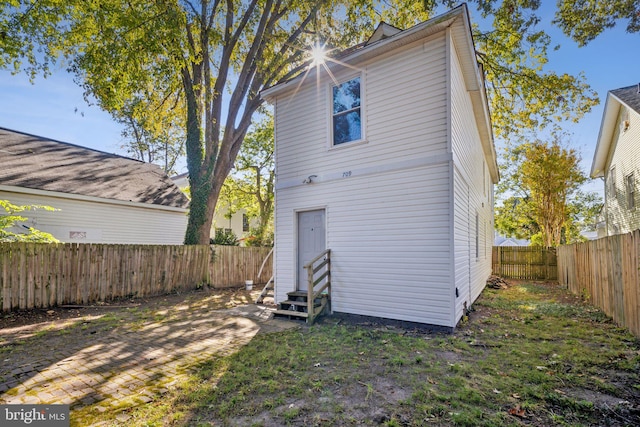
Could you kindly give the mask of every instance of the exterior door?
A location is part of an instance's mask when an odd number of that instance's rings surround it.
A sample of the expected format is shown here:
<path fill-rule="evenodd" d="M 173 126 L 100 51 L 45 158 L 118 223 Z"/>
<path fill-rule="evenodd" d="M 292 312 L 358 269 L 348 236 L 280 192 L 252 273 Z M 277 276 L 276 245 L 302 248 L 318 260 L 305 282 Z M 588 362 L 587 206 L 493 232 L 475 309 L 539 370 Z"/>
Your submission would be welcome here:
<path fill-rule="evenodd" d="M 298 213 L 298 286 L 298 290 L 307 290 L 307 281 L 308 275 L 307 270 L 302 267 L 326 249 L 325 222 L 325 209 L 320 210 L 308 211 Z"/>

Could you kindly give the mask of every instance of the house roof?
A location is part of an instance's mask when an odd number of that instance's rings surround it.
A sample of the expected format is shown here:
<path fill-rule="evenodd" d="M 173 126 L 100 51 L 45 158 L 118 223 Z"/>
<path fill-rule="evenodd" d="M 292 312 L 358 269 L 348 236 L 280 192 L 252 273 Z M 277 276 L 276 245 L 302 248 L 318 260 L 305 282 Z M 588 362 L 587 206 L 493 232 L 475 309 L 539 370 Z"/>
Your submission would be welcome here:
<path fill-rule="evenodd" d="M 453 41 L 460 53 L 459 57 L 462 67 L 464 81 L 472 101 L 474 113 L 478 126 L 483 148 L 493 182 L 497 183 L 499 179 L 499 173 L 491 125 L 489 109 L 485 91 L 484 78 L 476 59 L 474 43 L 472 36 L 470 18 L 467 6 L 463 4 L 445 13 L 405 30 L 398 31 L 393 27 L 385 23 L 381 23 L 367 42 L 348 49 L 335 57 L 339 63 L 332 62 L 330 58 L 327 62 L 328 67 L 339 67 L 343 64 L 354 65 L 379 56 L 450 28 Z M 294 90 L 307 73 L 303 73 L 299 76 L 266 89 L 261 92 L 261 96 L 269 102 L 273 102 L 277 96 Z M 310 77 L 309 81 L 316 80 Z"/>
<path fill-rule="evenodd" d="M 380 22 L 380 23 L 370 38 L 366 41 L 365 45 L 369 45 L 380 40 L 390 37 L 402 31 L 402 30 L 396 27 L 391 25 L 384 22 Z"/>
<path fill-rule="evenodd" d="M 190 205 L 188 199 L 158 166 L 136 160 L 38 136 L 20 132 L 0 127 L 0 186 L 10 186 L 99 198 L 185 209 Z"/>
<path fill-rule="evenodd" d="M 621 107 L 624 106 L 635 113 L 640 115 L 640 84 L 608 91 L 606 100 L 595 152 L 590 174 L 592 178 L 599 177 L 603 177 L 606 169 L 614 133 L 617 120 Z"/>

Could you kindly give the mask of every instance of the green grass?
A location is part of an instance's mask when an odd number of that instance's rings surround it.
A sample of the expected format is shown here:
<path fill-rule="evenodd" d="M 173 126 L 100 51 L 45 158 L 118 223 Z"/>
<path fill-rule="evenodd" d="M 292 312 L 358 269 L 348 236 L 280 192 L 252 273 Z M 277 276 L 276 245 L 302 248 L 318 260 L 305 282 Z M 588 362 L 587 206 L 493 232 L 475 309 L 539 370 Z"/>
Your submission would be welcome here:
<path fill-rule="evenodd" d="M 622 425 L 640 424 L 640 414 L 632 408 L 640 408 L 640 344 L 628 332 L 616 326 L 601 312 L 556 286 L 537 284 L 521 284 L 505 290 L 486 290 L 474 306 L 476 310 L 452 335 L 430 334 L 379 325 L 355 325 L 329 318 L 310 328 L 304 327 L 279 333 L 258 335 L 238 352 L 229 356 L 213 358 L 185 369 L 190 373 L 184 380 L 146 403 L 134 396 L 118 407 L 104 411 L 100 403 L 73 409 L 71 425 L 89 425 L 100 421 L 110 425 L 153 426 L 248 425 L 260 426 L 303 425 L 317 426 L 356 425 L 417 426 L 423 425 L 518 426 L 525 424 L 544 426 L 606 425 L 612 422 Z M 77 330 L 140 330 L 151 322 L 173 322 L 179 318 L 161 306 L 155 310 L 136 308 L 106 313 L 83 323 L 80 319 L 59 330 L 43 328 L 29 338 L 0 347 L 3 356 L 18 351 L 28 341 L 40 341 L 51 335 L 65 335 Z M 217 309 L 246 302 L 235 296 L 233 301 L 215 297 L 185 302 L 191 307 Z M 117 415 L 127 415 L 127 420 L 117 421 Z M 622 400 L 630 401 L 630 405 L 617 405 Z"/>
<path fill-rule="evenodd" d="M 500 426 L 539 425 L 603 425 L 609 420 L 631 425 L 640 419 L 640 415 L 626 406 L 612 407 L 610 402 L 626 399 L 637 406 L 639 402 L 640 347 L 636 339 L 612 323 L 599 311 L 570 296 L 562 289 L 548 285 L 524 284 L 500 291 L 486 290 L 474 307 L 478 310 L 452 335 L 425 334 L 391 327 L 350 325 L 329 318 L 313 327 L 257 336 L 236 354 L 209 360 L 194 367 L 187 381 L 151 402 L 126 409 L 130 416 L 125 425 L 146 426 L 177 425 L 311 425 L 316 426 L 357 425 L 417 426 L 422 425 Z M 82 409 L 83 423 L 105 420 L 110 416 L 96 413 L 90 405 Z M 584 396 L 608 396 L 606 405 L 596 399 L 588 400 Z"/>

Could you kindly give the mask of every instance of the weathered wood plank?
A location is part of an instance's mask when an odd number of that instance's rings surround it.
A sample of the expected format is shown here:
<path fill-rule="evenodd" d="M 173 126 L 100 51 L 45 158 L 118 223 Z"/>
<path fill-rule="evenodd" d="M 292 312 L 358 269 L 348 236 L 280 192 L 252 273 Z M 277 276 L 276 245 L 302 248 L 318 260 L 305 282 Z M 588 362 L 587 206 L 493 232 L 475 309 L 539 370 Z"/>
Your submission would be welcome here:
<path fill-rule="evenodd" d="M 84 304 L 132 295 L 144 296 L 161 294 L 175 290 L 189 290 L 205 283 L 219 288 L 244 286 L 244 280 L 252 280 L 258 285 L 261 276 L 272 277 L 272 263 L 263 261 L 272 248 L 244 248 L 238 247 L 125 245 L 0 243 L 0 293 L 3 311 L 68 304 Z"/>
<path fill-rule="evenodd" d="M 493 268 L 493 274 L 503 277 L 526 280 L 557 280 L 558 274 L 557 260 L 555 248 L 537 247 L 507 247 L 494 247 L 492 252 L 493 258 L 492 264 Z"/>
<path fill-rule="evenodd" d="M 623 235 L 611 236 L 592 241 L 566 246 L 558 248 L 559 282 L 573 293 L 587 298 L 590 303 L 600 308 L 618 324 L 627 327 L 635 336 L 640 337 L 640 275 L 638 271 L 640 264 L 640 229 Z"/>

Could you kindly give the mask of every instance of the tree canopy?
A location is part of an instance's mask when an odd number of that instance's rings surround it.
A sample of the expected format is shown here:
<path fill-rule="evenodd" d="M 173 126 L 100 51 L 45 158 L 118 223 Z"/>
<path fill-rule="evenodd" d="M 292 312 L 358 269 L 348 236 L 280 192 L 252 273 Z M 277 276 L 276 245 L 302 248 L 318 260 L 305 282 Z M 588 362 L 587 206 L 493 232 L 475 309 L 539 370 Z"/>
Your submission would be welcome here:
<path fill-rule="evenodd" d="M 594 219 L 600 206 L 599 199 L 594 193 L 584 193 L 580 186 L 588 180 L 587 175 L 579 168 L 580 157 L 576 150 L 568 147 L 556 135 L 552 142 L 534 141 L 510 147 L 503 159 L 502 180 L 498 187 L 498 196 L 504 196 L 503 203 L 496 208 L 496 229 L 505 236 L 531 240 L 532 244 L 547 246 L 557 246 L 563 243 L 571 243 L 582 240 L 580 232 L 588 223 L 594 223 Z"/>
<path fill-rule="evenodd" d="M 236 161 L 236 172 L 231 174 L 226 181 L 223 191 L 230 207 L 229 215 L 244 208 L 249 218 L 254 218 L 257 222 L 255 226 L 251 227 L 247 243 L 253 245 L 267 246 L 272 244 L 275 176 L 273 115 L 267 115 L 248 132 Z"/>
<path fill-rule="evenodd" d="M 192 199 L 185 243 L 208 243 L 213 214 L 223 183 L 231 170 L 255 113 L 263 108 L 259 91 L 302 72 L 309 61 L 308 49 L 318 40 L 337 50 L 365 40 L 381 19 L 403 29 L 457 3 L 448 0 L 355 0 L 351 1 L 329 0 L 156 0 L 104 0 L 97 2 L 81 0 L 0 0 L 0 67 L 24 70 L 33 76 L 48 72 L 54 62 L 65 64 L 85 90 L 86 96 L 117 117 L 129 117 L 151 134 L 150 129 L 166 122 L 167 112 L 179 105 L 184 136 Z M 482 20 L 473 27 L 477 53 L 485 73 L 495 136 L 507 138 L 522 131 L 543 127 L 557 120 L 578 120 L 599 100 L 581 75 L 558 74 L 549 70 L 547 52 L 554 47 L 550 36 L 539 28 L 539 0 L 483 0 L 475 3 Z M 563 11 L 562 5 L 571 6 L 571 1 L 563 1 L 559 10 L 558 22 L 566 32 L 596 34 L 579 28 L 588 25 L 588 17 Z M 630 15 L 622 11 L 614 20 Z M 606 10 L 596 10 L 606 20 Z M 628 2 L 618 1 L 621 9 Z"/>
<path fill-rule="evenodd" d="M 594 39 L 607 29 L 612 28 L 620 21 L 627 21 L 626 31 L 631 34 L 640 31 L 640 0 L 617 0 L 597 1 L 561 0 L 557 2 L 558 8 L 553 22 L 561 28 L 565 34 L 577 42 L 580 46 L 584 46 Z"/>

